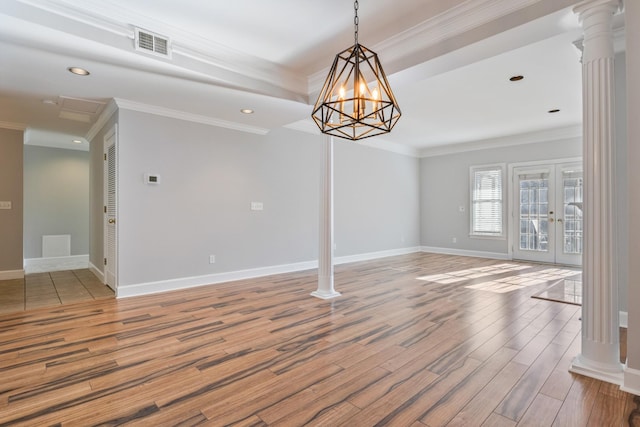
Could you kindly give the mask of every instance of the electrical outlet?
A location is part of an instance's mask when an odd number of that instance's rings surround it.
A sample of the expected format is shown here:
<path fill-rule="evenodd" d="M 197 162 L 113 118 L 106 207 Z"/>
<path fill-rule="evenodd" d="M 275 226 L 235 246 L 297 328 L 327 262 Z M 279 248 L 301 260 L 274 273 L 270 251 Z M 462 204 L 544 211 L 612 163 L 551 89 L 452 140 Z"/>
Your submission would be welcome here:
<path fill-rule="evenodd" d="M 465 211 L 465 206 L 459 206 L 459 212 L 464 213 Z"/>
<path fill-rule="evenodd" d="M 210 264 L 214 264 L 215 262 L 215 255 L 210 255 L 209 258 L 209 262 Z"/>
<path fill-rule="evenodd" d="M 452 243 L 457 243 L 457 238 L 455 237 L 452 238 Z"/>
<path fill-rule="evenodd" d="M 12 209 L 12 202 L 10 201 L 0 201 L 0 209 L 4 209 L 8 210 Z"/>

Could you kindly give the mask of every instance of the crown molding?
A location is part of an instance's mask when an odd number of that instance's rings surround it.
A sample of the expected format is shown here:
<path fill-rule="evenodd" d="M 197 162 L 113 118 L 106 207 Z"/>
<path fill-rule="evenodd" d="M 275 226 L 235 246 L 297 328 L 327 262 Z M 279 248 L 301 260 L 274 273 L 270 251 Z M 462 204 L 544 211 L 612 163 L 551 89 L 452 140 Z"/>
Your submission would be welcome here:
<path fill-rule="evenodd" d="M 100 16 L 96 13 L 89 13 L 63 1 L 65 0 L 15 0 L 15 2 L 48 12 L 48 13 L 96 28 L 121 36 L 133 37 L 133 30 L 116 21 L 106 18 L 106 16 Z M 102 8 L 98 5 L 92 5 L 92 10 L 97 11 Z"/>
<path fill-rule="evenodd" d="M 438 15 L 400 33 L 376 45 L 375 48 L 382 51 L 397 49 L 399 46 L 406 45 L 417 39 L 427 41 L 422 47 L 434 45 L 507 15 L 535 4 L 540 0 L 469 0 L 445 11 Z"/>
<path fill-rule="evenodd" d="M 387 151 L 415 158 L 420 158 L 420 152 L 414 147 L 392 141 L 386 137 L 382 136 L 372 138 L 368 138 L 361 140 L 355 142 L 356 144 Z M 343 140 L 346 142 L 349 140 Z"/>
<path fill-rule="evenodd" d="M 113 98 L 106 106 L 101 113 L 98 118 L 85 137 L 86 141 L 92 141 L 93 139 L 100 131 L 106 124 L 117 110 L 117 106 Z"/>
<path fill-rule="evenodd" d="M 10 122 L 0 121 L 0 128 L 5 129 L 12 130 L 25 131 L 27 127 L 27 125 L 23 123 L 18 123 Z"/>
<path fill-rule="evenodd" d="M 286 128 L 320 136 L 321 134 L 320 130 L 313 120 L 309 118 L 301 120 L 282 126 Z"/>
<path fill-rule="evenodd" d="M 347 143 L 355 144 L 369 147 L 417 158 L 419 157 L 419 151 L 413 147 L 406 145 L 390 141 L 388 138 L 379 136 L 372 138 L 367 138 L 357 141 L 350 141 Z M 319 136 L 323 135 L 313 120 L 308 118 L 283 126 L 286 128 L 294 130 Z M 341 140 L 339 137 L 337 140 Z"/>
<path fill-rule="evenodd" d="M 121 109 L 134 111 L 192 122 L 235 130 L 260 135 L 266 135 L 270 129 L 214 118 L 166 108 L 132 101 L 124 99 L 115 99 L 115 104 Z"/>
<path fill-rule="evenodd" d="M 101 30 L 122 38 L 126 38 L 128 42 L 112 46 L 121 49 L 125 46 L 130 46 L 131 50 L 124 50 L 133 55 L 140 55 L 148 59 L 148 55 L 138 52 L 133 48 L 136 26 L 170 38 L 172 47 L 172 59 L 155 58 L 159 64 L 169 64 L 209 77 L 209 80 L 226 87 L 250 88 L 254 92 L 301 102 L 308 102 L 306 77 L 298 75 L 286 68 L 253 55 L 238 51 L 222 44 L 203 38 L 193 33 L 124 8 L 114 9 L 102 0 L 84 0 L 82 9 L 65 0 L 12 0 L 16 4 L 11 15 L 28 20 L 60 31 L 106 44 L 114 40 L 99 33 L 86 31 L 86 27 Z M 84 25 L 71 25 L 69 19 L 74 23 Z"/>
<path fill-rule="evenodd" d="M 453 154 L 472 151 L 521 145 L 533 143 L 573 139 L 582 137 L 582 124 L 557 128 L 499 137 L 489 139 L 446 145 L 441 145 L 432 147 L 424 148 L 420 151 L 420 157 L 422 158 Z"/>
<path fill-rule="evenodd" d="M 371 50 L 378 53 L 384 52 L 385 63 L 393 62 L 421 50 L 424 50 L 485 24 L 532 5 L 536 4 L 540 0 L 469 0 L 447 10 L 446 11 L 374 45 Z M 319 91 L 329 71 L 328 67 L 309 76 L 308 81 L 310 93 L 315 93 Z"/>

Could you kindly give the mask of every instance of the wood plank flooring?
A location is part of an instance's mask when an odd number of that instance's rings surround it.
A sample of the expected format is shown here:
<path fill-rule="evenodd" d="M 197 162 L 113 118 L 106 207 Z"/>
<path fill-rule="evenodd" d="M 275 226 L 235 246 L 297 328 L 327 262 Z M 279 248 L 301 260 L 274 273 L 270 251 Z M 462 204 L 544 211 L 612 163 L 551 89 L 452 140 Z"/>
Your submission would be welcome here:
<path fill-rule="evenodd" d="M 624 426 L 635 406 L 632 396 L 609 384 L 568 373 L 568 366 L 580 347 L 580 307 L 530 297 L 561 278 L 575 276 L 579 271 L 532 264 L 430 254 L 415 254 L 337 267 L 335 285 L 344 296 L 326 302 L 308 295 L 317 287 L 315 270 L 122 300 L 105 299 L 51 308 L 0 315 L 0 426 L 28 425 L 257 426 L 563 426 Z"/>

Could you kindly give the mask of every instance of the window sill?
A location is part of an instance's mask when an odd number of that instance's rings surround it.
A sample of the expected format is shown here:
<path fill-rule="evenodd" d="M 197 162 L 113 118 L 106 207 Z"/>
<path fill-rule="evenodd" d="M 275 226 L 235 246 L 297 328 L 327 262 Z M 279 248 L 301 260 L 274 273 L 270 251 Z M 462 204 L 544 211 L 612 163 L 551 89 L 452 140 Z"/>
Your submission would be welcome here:
<path fill-rule="evenodd" d="M 508 238 L 504 235 L 494 235 L 474 234 L 470 234 L 469 237 L 473 239 L 495 240 L 505 240 Z"/>

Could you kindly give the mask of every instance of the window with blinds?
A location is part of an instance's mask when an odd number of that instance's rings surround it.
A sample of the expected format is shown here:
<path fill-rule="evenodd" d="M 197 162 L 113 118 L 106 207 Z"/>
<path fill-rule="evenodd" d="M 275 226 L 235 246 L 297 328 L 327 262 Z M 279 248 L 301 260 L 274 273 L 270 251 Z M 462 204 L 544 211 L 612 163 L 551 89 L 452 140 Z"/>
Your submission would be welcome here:
<path fill-rule="evenodd" d="M 472 167 L 470 171 L 471 206 L 470 211 L 470 236 L 504 237 L 504 220 L 503 187 L 504 165 L 490 165 L 486 166 Z"/>

